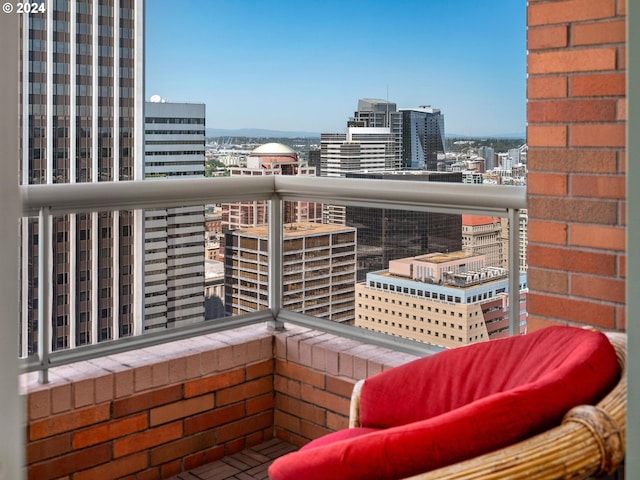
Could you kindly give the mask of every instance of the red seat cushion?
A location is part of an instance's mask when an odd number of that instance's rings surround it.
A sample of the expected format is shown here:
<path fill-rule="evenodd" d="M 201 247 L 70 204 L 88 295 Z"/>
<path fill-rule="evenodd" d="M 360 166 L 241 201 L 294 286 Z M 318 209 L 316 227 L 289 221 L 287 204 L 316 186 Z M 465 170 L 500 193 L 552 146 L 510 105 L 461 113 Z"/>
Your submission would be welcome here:
<path fill-rule="evenodd" d="M 368 379 L 363 386 L 360 416 L 363 428 L 384 428 L 378 431 L 361 429 L 358 435 L 344 434 L 313 442 L 306 448 L 276 460 L 269 469 L 271 480 L 316 479 L 396 479 L 427 471 L 504 447 L 557 425 L 565 413 L 575 405 L 598 402 L 613 386 L 619 377 L 616 354 L 608 339 L 602 333 L 567 327 L 551 327 L 531 334 L 476 344 L 446 351 L 384 372 Z"/>

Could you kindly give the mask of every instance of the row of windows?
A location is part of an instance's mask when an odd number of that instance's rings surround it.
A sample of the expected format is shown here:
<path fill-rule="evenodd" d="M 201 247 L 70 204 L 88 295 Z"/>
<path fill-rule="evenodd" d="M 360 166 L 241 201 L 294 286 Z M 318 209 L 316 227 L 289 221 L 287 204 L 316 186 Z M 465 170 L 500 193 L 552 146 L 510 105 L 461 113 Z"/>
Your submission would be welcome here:
<path fill-rule="evenodd" d="M 206 119 L 202 118 L 177 118 L 151 117 L 145 119 L 145 123 L 158 124 L 195 124 L 204 125 Z"/>
<path fill-rule="evenodd" d="M 377 323 L 381 325 L 390 326 L 394 328 L 402 329 L 416 333 L 425 334 L 425 329 L 423 328 L 413 327 L 409 325 L 404 325 L 401 323 L 392 322 L 385 320 L 377 319 Z M 463 342 L 462 337 L 456 336 L 452 334 L 442 333 L 442 338 L 451 340 L 456 342 L 456 337 L 458 342 Z M 440 337 L 441 332 L 429 330 L 427 328 L 426 333 L 428 335 L 432 335 L 436 337 Z M 480 335 L 476 335 L 470 339 L 478 340 L 485 338 L 482 332 Z M 365 315 L 364 320 L 375 323 L 376 323 L 376 319 L 371 319 Z M 357 317 L 362 321 L 362 316 L 360 315 Z M 377 330 L 382 332 L 387 333 L 382 330 Z"/>
<path fill-rule="evenodd" d="M 195 151 L 173 151 L 169 152 L 165 151 L 151 152 L 145 152 L 145 156 L 165 156 L 170 155 L 174 156 L 179 155 L 203 155 L 203 150 Z M 158 162 L 156 165 L 160 166 L 165 165 L 200 165 L 205 166 L 202 162 Z M 154 163 L 145 162 L 146 165 L 153 165 Z"/>
<path fill-rule="evenodd" d="M 420 297 L 431 298 L 452 303 L 461 303 L 462 301 L 460 296 L 449 295 L 412 288 L 397 286 L 379 282 L 369 281 L 369 287 L 385 290 L 394 291 L 401 293 Z M 499 288 L 494 291 L 490 291 L 471 296 L 465 300 L 470 303 L 474 303 L 478 301 L 490 299 L 496 295 L 506 292 L 506 288 Z M 520 288 L 524 288 L 521 284 Z"/>
<path fill-rule="evenodd" d="M 145 130 L 145 134 L 150 135 L 156 134 L 167 135 L 202 135 L 204 132 L 204 130 Z"/>
<path fill-rule="evenodd" d="M 168 140 L 150 141 L 150 140 L 145 142 L 146 145 L 200 145 L 204 147 L 204 140 Z M 203 132 L 199 132 L 202 134 Z"/>

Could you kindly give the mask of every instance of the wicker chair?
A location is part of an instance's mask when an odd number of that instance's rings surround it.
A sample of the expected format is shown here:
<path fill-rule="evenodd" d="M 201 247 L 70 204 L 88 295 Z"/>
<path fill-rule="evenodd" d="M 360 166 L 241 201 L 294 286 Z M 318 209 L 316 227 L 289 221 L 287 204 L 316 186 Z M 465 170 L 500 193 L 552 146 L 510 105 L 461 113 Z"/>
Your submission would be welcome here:
<path fill-rule="evenodd" d="M 487 480 L 525 478 L 546 479 L 591 478 L 609 475 L 615 472 L 624 457 L 625 445 L 626 388 L 626 335 L 621 333 L 607 333 L 608 337 L 616 351 L 621 372 L 619 383 L 595 406 L 584 405 L 573 408 L 567 413 L 559 426 L 511 446 L 468 460 L 412 477 L 409 480 L 476 479 Z M 359 427 L 359 394 L 363 383 L 359 381 L 354 388 L 351 406 L 350 427 Z"/>

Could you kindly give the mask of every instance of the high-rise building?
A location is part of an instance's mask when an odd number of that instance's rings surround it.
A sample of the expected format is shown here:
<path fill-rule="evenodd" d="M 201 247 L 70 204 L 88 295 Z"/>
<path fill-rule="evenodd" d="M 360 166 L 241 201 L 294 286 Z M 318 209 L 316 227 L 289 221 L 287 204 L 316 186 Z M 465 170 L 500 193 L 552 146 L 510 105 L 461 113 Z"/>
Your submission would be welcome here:
<path fill-rule="evenodd" d="M 285 225 L 283 245 L 283 299 L 284 309 L 343 323 L 352 322 L 354 318 L 354 302 L 356 239 L 355 228 L 306 222 Z M 268 234 L 266 225 L 227 232 L 225 238 L 225 308 L 228 316 L 268 309 Z"/>
<path fill-rule="evenodd" d="M 508 292 L 509 284 L 506 269 L 486 266 L 484 256 L 461 252 L 447 254 L 436 253 L 390 261 L 388 269 L 367 274 L 366 281 L 356 285 L 356 326 L 446 347 L 454 347 L 480 341 L 508 336 L 509 320 Z M 520 303 L 517 307 L 520 312 L 520 331 L 524 332 L 526 325 L 526 305 L 527 283 L 526 275 L 520 275 Z"/>
<path fill-rule="evenodd" d="M 23 15 L 21 50 L 22 65 L 21 146 L 21 183 L 26 184 L 65 184 L 142 179 L 143 148 L 144 66 L 144 0 L 139 0 L 49 1 L 45 12 Z M 141 331 L 142 293 L 142 213 L 129 211 L 70 214 L 53 218 L 52 349 L 63 349 L 127 336 Z M 23 249 L 22 280 L 21 354 L 27 355 L 37 349 L 38 299 L 44 292 L 38 292 L 37 220 L 24 220 L 22 228 Z"/>
<path fill-rule="evenodd" d="M 396 104 L 387 100 L 366 98 L 364 99 L 359 99 L 357 110 L 354 114 L 354 118 L 348 122 L 348 126 L 355 126 L 377 128 L 388 128 L 393 138 L 393 149 L 396 166 L 395 169 L 401 168 L 402 156 L 402 124 L 403 118 L 402 113 L 398 112 Z"/>
<path fill-rule="evenodd" d="M 145 331 L 175 327 L 203 321 L 205 309 L 204 302 L 205 257 L 204 232 L 205 228 L 204 209 L 203 205 L 145 211 L 145 249 L 144 286 L 145 298 L 143 327 Z M 169 181 L 178 179 L 203 178 L 205 170 L 205 104 L 166 103 L 154 96 L 153 101 L 145 104 L 145 178 Z"/>
<path fill-rule="evenodd" d="M 389 261 L 412 255 L 435 252 L 453 252 L 461 249 L 461 215 L 419 211 L 372 208 L 373 207 L 345 206 L 344 224 L 358 229 L 358 281 L 364 280 L 366 273 L 373 270 L 380 270 L 386 267 Z M 375 179 L 382 181 L 392 180 L 411 181 L 460 183 L 462 174 L 457 172 L 397 171 L 393 172 L 349 173 L 347 177 L 352 178 Z M 335 223 L 339 223 L 339 218 L 328 218 Z"/>
<path fill-rule="evenodd" d="M 477 255 L 484 255 L 486 259 L 486 266 L 495 267 L 507 268 L 507 256 L 502 236 L 502 226 L 501 219 L 497 217 L 482 216 L 474 215 L 462 215 L 462 249 L 466 252 Z"/>
<path fill-rule="evenodd" d="M 308 151 L 308 163 L 309 167 L 315 168 L 316 172 L 316 176 L 321 176 L 321 150 L 317 148 Z"/>
<path fill-rule="evenodd" d="M 421 107 L 400 109 L 402 117 L 402 169 L 438 171 L 439 156 L 444 157 L 446 144 L 445 140 L 444 117 L 440 110 L 427 106 L 419 106 Z"/>
<path fill-rule="evenodd" d="M 347 173 L 356 172 L 394 171 L 399 169 L 395 149 L 395 138 L 388 127 L 360 127 L 348 126 L 345 134 L 321 134 L 321 176 L 336 177 L 345 177 Z"/>
<path fill-rule="evenodd" d="M 521 163 L 521 152 L 520 148 L 513 148 L 508 150 L 508 156 L 511 162 L 510 164 L 510 168 Z M 506 165 L 505 168 L 507 168 Z"/>
<path fill-rule="evenodd" d="M 277 143 L 267 143 L 254 149 L 247 158 L 247 166 L 230 168 L 230 176 L 295 175 L 316 176 L 315 168 L 299 161 L 297 153 L 291 148 L 285 145 Z M 266 225 L 267 219 L 268 201 L 254 201 L 223 204 L 222 225 L 224 231 L 253 226 Z M 322 222 L 322 204 L 311 202 L 285 202 L 284 223 L 303 222 Z"/>
<path fill-rule="evenodd" d="M 490 171 L 496 167 L 495 152 L 493 148 L 486 146 L 482 146 L 478 148 L 477 155 L 485 159 L 485 171 Z"/>

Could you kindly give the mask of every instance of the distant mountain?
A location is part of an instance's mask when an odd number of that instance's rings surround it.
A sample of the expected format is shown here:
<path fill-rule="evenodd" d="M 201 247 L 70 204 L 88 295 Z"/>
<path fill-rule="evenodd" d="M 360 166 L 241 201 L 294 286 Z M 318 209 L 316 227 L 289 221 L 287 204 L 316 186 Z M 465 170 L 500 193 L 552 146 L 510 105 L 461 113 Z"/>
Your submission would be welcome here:
<path fill-rule="evenodd" d="M 497 139 L 525 139 L 527 134 L 523 133 L 508 133 L 502 134 L 480 135 L 470 135 L 451 133 L 446 133 L 445 136 L 447 138 L 458 138 L 481 139 L 490 139 L 488 138 Z"/>
<path fill-rule="evenodd" d="M 270 138 L 292 138 L 296 137 L 309 138 L 319 138 L 321 134 L 316 132 L 294 131 L 283 131 L 252 128 L 230 129 L 210 128 L 206 128 L 206 135 L 209 137 L 247 137 Z"/>

